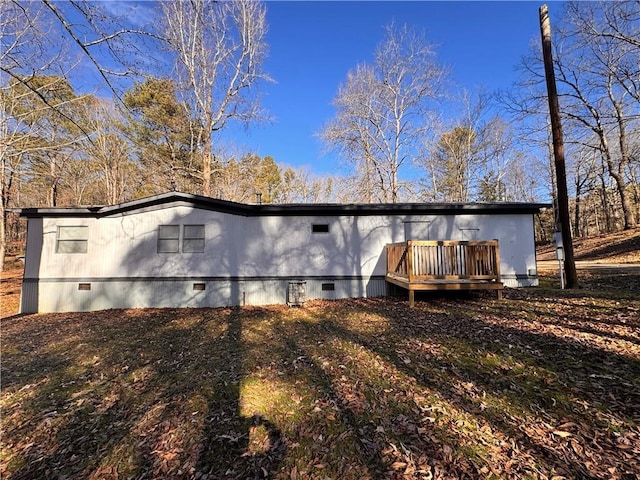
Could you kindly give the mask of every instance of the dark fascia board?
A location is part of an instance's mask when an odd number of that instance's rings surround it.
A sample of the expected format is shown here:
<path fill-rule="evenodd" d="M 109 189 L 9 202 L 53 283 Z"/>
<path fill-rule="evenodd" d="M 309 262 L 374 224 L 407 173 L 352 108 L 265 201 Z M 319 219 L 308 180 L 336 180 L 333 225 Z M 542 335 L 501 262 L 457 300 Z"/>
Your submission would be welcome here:
<path fill-rule="evenodd" d="M 242 216 L 344 216 L 348 215 L 361 216 L 405 214 L 403 215 L 482 214 L 533 214 L 552 206 L 546 203 L 433 203 L 359 204 L 245 204 L 185 193 L 171 192 L 111 206 L 76 208 L 25 208 L 12 210 L 24 217 L 95 217 L 116 216 L 174 206 L 187 206 Z"/>
<path fill-rule="evenodd" d="M 36 207 L 32 208 L 11 208 L 6 210 L 13 213 L 18 213 L 20 216 L 28 218 L 37 217 L 71 217 L 75 218 L 82 217 L 90 217 L 94 218 L 97 216 L 97 212 L 101 207 L 51 207 L 39 208 Z"/>

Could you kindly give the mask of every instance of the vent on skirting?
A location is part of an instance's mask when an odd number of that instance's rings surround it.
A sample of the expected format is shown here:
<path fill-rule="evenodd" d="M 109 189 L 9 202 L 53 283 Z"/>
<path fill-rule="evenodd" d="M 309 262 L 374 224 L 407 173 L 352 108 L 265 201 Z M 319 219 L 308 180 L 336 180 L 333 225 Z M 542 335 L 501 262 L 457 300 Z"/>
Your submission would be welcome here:
<path fill-rule="evenodd" d="M 205 283 L 194 283 L 193 286 L 193 290 L 196 291 L 203 291 L 207 288 L 206 287 Z"/>
<path fill-rule="evenodd" d="M 78 286 L 78 290 L 85 291 L 87 291 L 91 290 L 91 283 L 79 283 Z"/>

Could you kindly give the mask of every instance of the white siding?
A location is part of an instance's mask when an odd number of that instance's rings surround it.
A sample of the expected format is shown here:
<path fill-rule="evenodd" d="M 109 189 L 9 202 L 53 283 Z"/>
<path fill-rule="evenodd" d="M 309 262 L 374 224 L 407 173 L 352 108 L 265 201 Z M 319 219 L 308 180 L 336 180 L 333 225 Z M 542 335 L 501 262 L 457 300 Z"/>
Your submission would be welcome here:
<path fill-rule="evenodd" d="M 336 298 L 383 295 L 385 291 L 383 278 L 386 272 L 385 244 L 405 240 L 406 222 L 415 222 L 433 240 L 455 239 L 468 240 L 470 234 L 479 239 L 499 239 L 502 272 L 506 286 L 521 286 L 535 284 L 535 253 L 532 215 L 457 215 L 285 216 L 240 216 L 186 206 L 171 206 L 166 208 L 101 218 L 30 218 L 25 279 L 32 284 L 23 302 L 23 311 L 49 311 L 90 310 L 106 308 L 162 306 L 218 306 L 248 304 L 285 303 L 287 281 L 298 279 L 308 280 L 308 298 Z M 205 225 L 205 249 L 203 253 L 157 253 L 158 225 L 183 225 Z M 88 253 L 55 253 L 57 226 L 88 226 Z M 329 224 L 329 233 L 312 233 L 312 224 Z M 335 282 L 335 291 L 321 291 L 321 283 Z M 193 291 L 193 283 L 206 281 L 206 291 Z M 91 291 L 78 291 L 79 282 L 91 282 Z"/>

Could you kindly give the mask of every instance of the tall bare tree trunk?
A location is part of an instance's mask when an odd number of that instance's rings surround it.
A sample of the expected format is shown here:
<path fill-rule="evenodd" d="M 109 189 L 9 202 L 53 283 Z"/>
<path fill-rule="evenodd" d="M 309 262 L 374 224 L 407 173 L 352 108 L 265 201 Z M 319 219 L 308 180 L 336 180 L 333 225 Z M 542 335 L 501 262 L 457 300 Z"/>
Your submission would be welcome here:
<path fill-rule="evenodd" d="M 620 152 L 620 160 L 618 163 L 619 171 L 609 171 L 616 183 L 620 196 L 624 219 L 624 230 L 633 229 L 636 225 L 633 207 L 627 191 L 627 184 L 624 175 L 624 169 L 629 163 L 629 153 L 626 130 L 626 123 L 622 111 L 622 107 L 619 102 L 615 101 L 610 87 L 609 95 L 616 111 L 616 118 L 618 125 L 618 141 Z"/>
<path fill-rule="evenodd" d="M 0 199 L 0 212 L 1 216 L 0 223 L 0 272 L 4 271 L 4 265 L 6 249 L 6 211 L 4 203 L 4 199 Z"/>
<path fill-rule="evenodd" d="M 211 178 L 213 163 L 212 134 L 224 128 L 231 118 L 245 124 L 262 116 L 259 98 L 254 92 L 257 82 L 270 79 L 261 69 L 266 55 L 266 9 L 261 2 L 254 0 L 239 0 L 218 2 L 201 0 L 182 1 L 168 0 L 162 3 L 167 40 L 175 56 L 178 73 L 184 82 L 183 87 L 193 112 L 204 128 L 201 146 L 202 160 L 202 194 L 211 196 Z"/>
<path fill-rule="evenodd" d="M 212 145 L 211 136 L 209 135 L 205 137 L 205 141 L 203 151 L 203 160 L 202 174 L 203 186 L 202 190 L 204 196 L 211 196 L 211 185 L 212 163 Z"/>
<path fill-rule="evenodd" d="M 551 121 L 558 192 L 558 204 L 560 224 L 562 234 L 565 259 L 564 263 L 567 280 L 567 287 L 571 289 L 579 287 L 575 262 L 571 232 L 566 175 L 563 138 L 559 105 L 556 87 L 553 63 L 550 20 L 547 6 L 543 5 L 539 10 L 544 64 L 547 84 L 549 107 Z"/>
<path fill-rule="evenodd" d="M 578 180 L 576 180 L 576 193 L 575 197 L 574 218 L 574 234 L 577 238 L 581 236 L 581 227 L 580 229 L 581 221 L 581 200 L 582 202 L 581 196 L 582 192 L 581 191 L 581 182 Z"/>

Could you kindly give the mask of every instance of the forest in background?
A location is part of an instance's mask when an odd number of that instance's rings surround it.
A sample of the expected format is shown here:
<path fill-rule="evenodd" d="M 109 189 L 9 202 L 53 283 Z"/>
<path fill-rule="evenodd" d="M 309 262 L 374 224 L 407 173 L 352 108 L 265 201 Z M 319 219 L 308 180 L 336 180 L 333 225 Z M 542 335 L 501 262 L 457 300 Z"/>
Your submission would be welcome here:
<path fill-rule="evenodd" d="M 281 203 L 440 201 L 449 202 L 500 201 L 556 201 L 545 83 L 541 49 L 533 46 L 518 66 L 519 80 L 508 92 L 452 91 L 448 69 L 437 62 L 437 48 L 414 26 L 389 23 L 370 63 L 355 65 L 336 88 L 334 116 L 317 135 L 343 160 L 345 174 L 324 177 L 221 142 L 218 137 L 232 122 L 249 125 L 269 118 L 260 103 L 260 86 L 272 80 L 264 68 L 269 7 L 259 2 L 168 1 L 157 4 L 157 19 L 146 30 L 134 29 L 125 19 L 114 16 L 99 2 L 26 2 L 7 0 L 0 3 L 0 21 L 3 50 L 0 54 L 0 168 L 2 249 L 25 234 L 12 208 L 112 204 L 173 190 L 242 202 Z M 640 1 L 567 3 L 562 18 L 553 19 L 554 60 L 562 113 L 574 236 L 580 237 L 636 227 L 640 212 Z M 99 77 L 101 96 L 81 93 L 71 73 L 80 65 L 90 65 Z M 539 221 L 541 239 L 555 229 L 552 211 Z"/>

